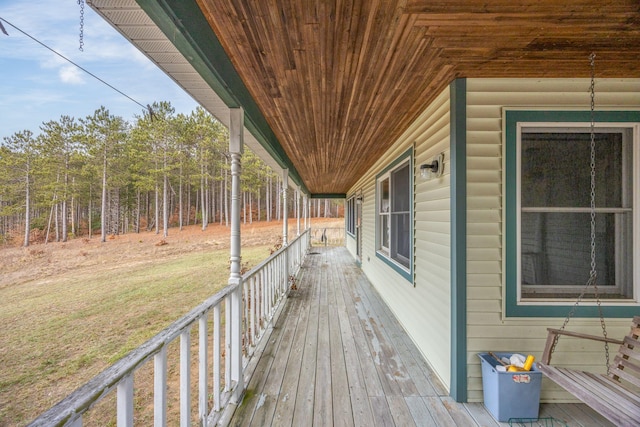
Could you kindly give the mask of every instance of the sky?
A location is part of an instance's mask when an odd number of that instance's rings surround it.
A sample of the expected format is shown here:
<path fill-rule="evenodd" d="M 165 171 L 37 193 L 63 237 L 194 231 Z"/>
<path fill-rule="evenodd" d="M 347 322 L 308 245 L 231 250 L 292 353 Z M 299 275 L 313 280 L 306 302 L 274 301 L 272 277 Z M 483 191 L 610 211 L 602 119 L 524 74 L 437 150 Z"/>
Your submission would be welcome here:
<path fill-rule="evenodd" d="M 103 105 L 113 114 L 128 121 L 133 121 L 136 115 L 142 114 L 142 107 L 47 49 L 9 25 L 6 21 L 53 49 L 143 105 L 151 104 L 156 101 L 169 101 L 178 113 L 188 114 L 198 105 L 194 100 L 88 6 L 84 5 L 83 51 L 80 51 L 80 7 L 77 0 L 0 0 L 0 22 L 9 35 L 0 32 L 0 144 L 4 138 L 27 129 L 38 135 L 43 122 L 58 120 L 63 115 L 79 118 L 90 116 Z"/>

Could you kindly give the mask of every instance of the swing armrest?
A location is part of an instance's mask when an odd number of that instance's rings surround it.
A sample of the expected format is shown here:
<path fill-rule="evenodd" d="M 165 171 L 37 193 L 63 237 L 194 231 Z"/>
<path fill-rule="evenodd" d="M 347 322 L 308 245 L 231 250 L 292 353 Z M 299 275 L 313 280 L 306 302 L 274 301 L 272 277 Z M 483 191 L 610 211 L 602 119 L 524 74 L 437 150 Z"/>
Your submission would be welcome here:
<path fill-rule="evenodd" d="M 623 341 L 617 339 L 607 338 L 600 336 L 592 335 L 581 333 L 558 329 L 548 328 L 548 334 L 542 358 L 541 363 L 545 364 L 549 364 L 551 357 L 551 352 L 555 339 L 557 335 L 562 335 L 569 336 L 582 339 L 586 339 L 620 345 L 622 345 Z"/>

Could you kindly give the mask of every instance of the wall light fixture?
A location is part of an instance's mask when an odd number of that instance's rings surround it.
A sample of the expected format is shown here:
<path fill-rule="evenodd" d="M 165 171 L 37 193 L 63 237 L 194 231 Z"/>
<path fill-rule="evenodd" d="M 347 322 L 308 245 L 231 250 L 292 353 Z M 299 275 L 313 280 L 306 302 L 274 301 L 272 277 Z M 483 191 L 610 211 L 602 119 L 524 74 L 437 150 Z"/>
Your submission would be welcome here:
<path fill-rule="evenodd" d="M 429 179 L 435 177 L 439 177 L 443 175 L 444 169 L 444 153 L 441 153 L 434 157 L 430 163 L 421 164 L 420 169 L 421 177 L 424 179 Z"/>
<path fill-rule="evenodd" d="M 420 166 L 420 175 L 423 179 L 427 179 L 436 178 L 442 176 L 444 169 L 444 153 L 440 153 L 432 159 L 430 163 L 425 163 Z"/>

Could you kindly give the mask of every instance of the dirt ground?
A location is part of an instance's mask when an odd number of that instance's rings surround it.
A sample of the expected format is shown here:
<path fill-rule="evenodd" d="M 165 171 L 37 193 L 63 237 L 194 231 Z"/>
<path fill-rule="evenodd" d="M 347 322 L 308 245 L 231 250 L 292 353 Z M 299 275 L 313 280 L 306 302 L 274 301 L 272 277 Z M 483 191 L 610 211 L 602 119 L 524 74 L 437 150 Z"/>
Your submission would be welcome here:
<path fill-rule="evenodd" d="M 108 237 L 106 242 L 100 243 L 100 237 L 72 239 L 67 242 L 52 242 L 45 244 L 33 244 L 26 248 L 22 247 L 0 246 L 0 289 L 10 286 L 15 286 L 54 274 L 63 273 L 72 269 L 90 269 L 98 265 L 116 265 L 120 268 L 175 256 L 185 253 L 228 248 L 230 243 L 230 228 L 223 225 L 211 224 L 204 231 L 197 225 L 170 229 L 166 238 L 154 231 L 128 234 Z M 241 226 L 242 246 L 275 245 L 281 242 L 282 228 L 282 221 L 261 222 Z M 344 218 L 312 218 L 311 227 L 344 227 Z M 298 222 L 289 220 L 289 239 L 296 237 Z"/>

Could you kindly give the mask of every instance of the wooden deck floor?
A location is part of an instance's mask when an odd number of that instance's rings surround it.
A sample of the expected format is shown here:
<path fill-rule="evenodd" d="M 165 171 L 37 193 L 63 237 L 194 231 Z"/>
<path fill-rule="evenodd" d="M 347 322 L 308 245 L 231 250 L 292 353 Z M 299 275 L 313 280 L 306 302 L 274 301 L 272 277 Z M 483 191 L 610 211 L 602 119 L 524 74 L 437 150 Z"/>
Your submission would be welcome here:
<path fill-rule="evenodd" d="M 277 320 L 247 388 L 245 398 L 230 420 L 230 425 L 239 426 L 500 426 L 494 420 L 481 403 L 460 404 L 451 399 L 410 340 L 344 247 L 313 248 L 304 265 L 296 285 Z M 571 426 L 597 426 L 610 425 L 585 405 L 549 405 L 541 405 L 540 417 L 554 417 L 556 427 L 560 419 Z M 548 420 L 531 425 L 551 425 Z"/>

